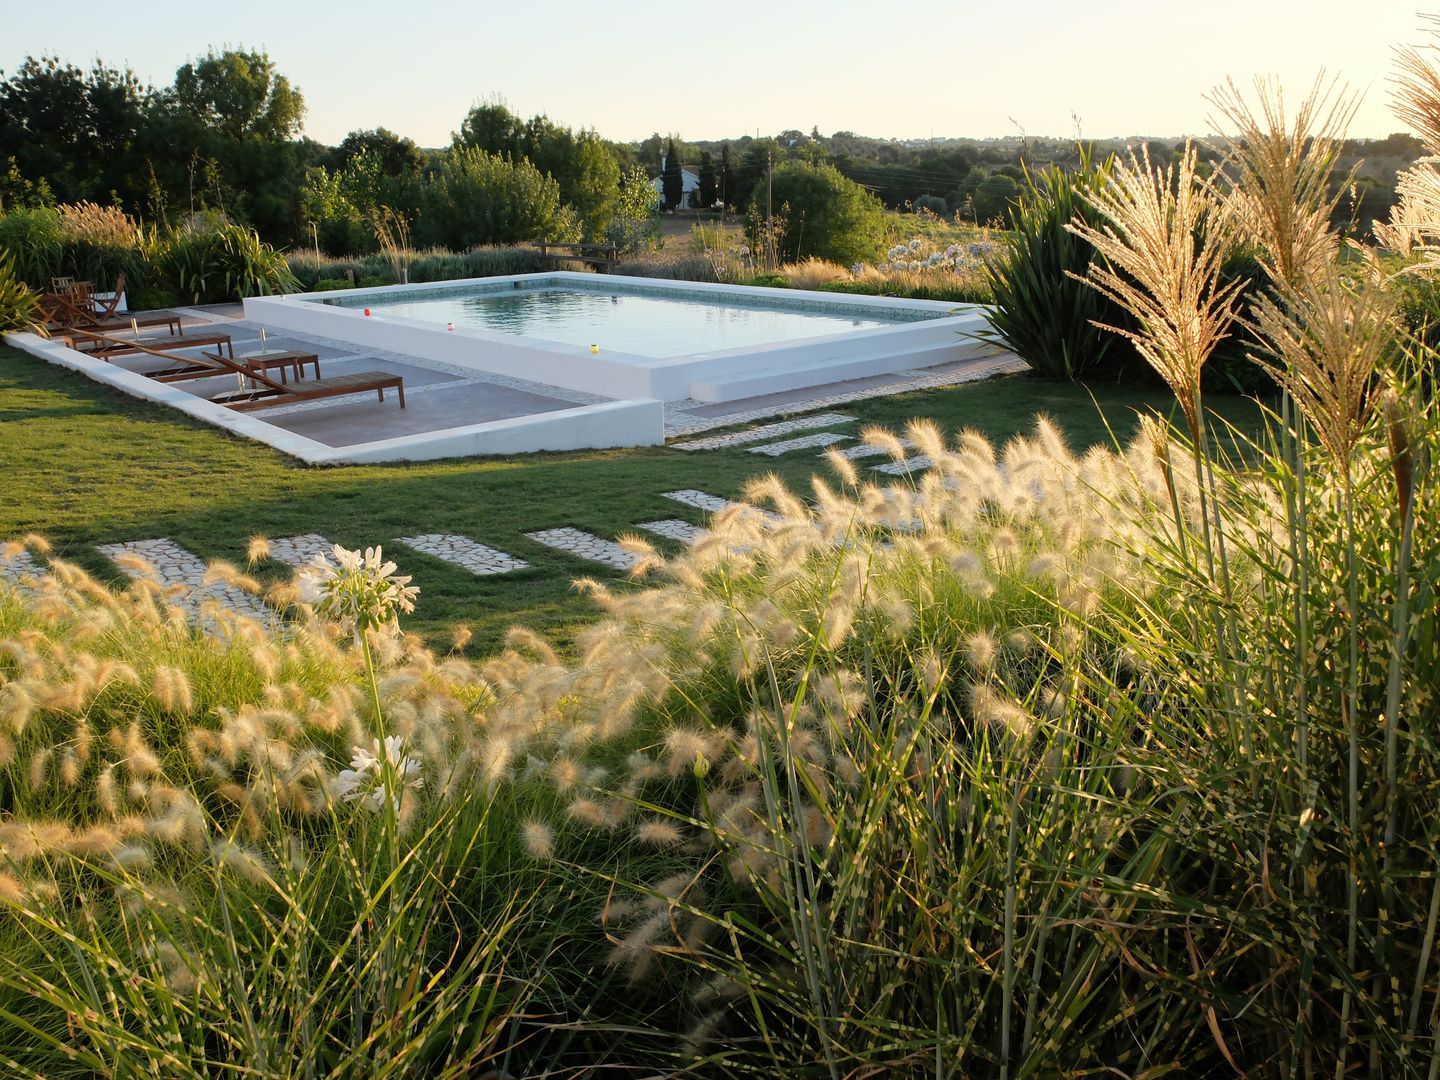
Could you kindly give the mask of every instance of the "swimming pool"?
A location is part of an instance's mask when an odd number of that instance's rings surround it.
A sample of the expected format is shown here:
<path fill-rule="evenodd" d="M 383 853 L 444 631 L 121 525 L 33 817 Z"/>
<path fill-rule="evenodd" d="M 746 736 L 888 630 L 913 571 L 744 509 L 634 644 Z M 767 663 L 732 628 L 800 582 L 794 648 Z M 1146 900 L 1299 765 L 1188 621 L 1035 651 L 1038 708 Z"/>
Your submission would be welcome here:
<path fill-rule="evenodd" d="M 245 300 L 246 317 L 265 325 L 618 399 L 725 402 L 939 364 L 973 355 L 983 347 L 973 335 L 985 325 L 975 305 L 563 272 L 249 299 Z"/>
<path fill-rule="evenodd" d="M 371 308 L 372 317 L 399 318 L 507 334 L 584 347 L 596 344 L 603 350 L 654 358 L 749 348 L 915 321 L 914 313 L 852 309 L 818 309 L 762 304 L 736 299 L 715 302 L 706 297 L 649 294 L 614 283 L 593 287 L 499 289 L 481 286 L 465 291 L 448 290 L 391 299 L 338 298 L 325 301 L 335 306 Z"/>

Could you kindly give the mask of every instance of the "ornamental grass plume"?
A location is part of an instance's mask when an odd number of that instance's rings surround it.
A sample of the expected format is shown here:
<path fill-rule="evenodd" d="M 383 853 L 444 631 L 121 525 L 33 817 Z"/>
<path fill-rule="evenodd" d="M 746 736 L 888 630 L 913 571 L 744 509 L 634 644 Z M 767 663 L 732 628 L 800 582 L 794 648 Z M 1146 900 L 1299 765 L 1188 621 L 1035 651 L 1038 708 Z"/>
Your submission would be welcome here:
<path fill-rule="evenodd" d="M 1228 125 L 1235 130 L 1221 146 L 1226 206 L 1240 238 L 1256 246 L 1275 285 L 1295 288 L 1314 275 L 1321 274 L 1336 256 L 1340 240 L 1331 228 L 1332 216 L 1355 174 L 1336 178 L 1336 164 L 1348 126 L 1359 103 L 1358 96 L 1346 92 L 1336 81 L 1326 83 L 1322 72 L 1288 120 L 1281 85 L 1273 78 L 1257 77 L 1254 86 L 1259 108 L 1252 107 L 1232 79 L 1210 93 L 1207 100 L 1221 113 L 1216 128 Z"/>
<path fill-rule="evenodd" d="M 1193 441 L 1201 438 L 1201 372 L 1206 361 L 1230 331 L 1243 281 L 1220 285 L 1220 270 L 1229 249 L 1226 222 L 1213 184 L 1198 174 L 1196 149 L 1188 142 L 1178 161 L 1162 169 L 1151 164 L 1147 148 L 1115 163 L 1106 184 L 1085 196 L 1101 217 L 1101 225 L 1073 222 L 1066 228 L 1091 243 L 1104 258 L 1091 262 L 1085 280 L 1135 316 L 1140 328 L 1103 327 L 1125 336 L 1177 396 Z"/>
<path fill-rule="evenodd" d="M 1395 298 L 1371 276 L 1357 280 L 1353 275 L 1342 275 L 1338 264 L 1329 262 L 1317 272 L 1307 274 L 1299 286 L 1281 286 L 1277 292 L 1258 295 L 1248 321 L 1267 348 L 1252 355 L 1290 395 L 1339 469 L 1346 475 L 1369 420 L 1377 371 L 1394 341 L 1396 329 L 1392 317 Z"/>

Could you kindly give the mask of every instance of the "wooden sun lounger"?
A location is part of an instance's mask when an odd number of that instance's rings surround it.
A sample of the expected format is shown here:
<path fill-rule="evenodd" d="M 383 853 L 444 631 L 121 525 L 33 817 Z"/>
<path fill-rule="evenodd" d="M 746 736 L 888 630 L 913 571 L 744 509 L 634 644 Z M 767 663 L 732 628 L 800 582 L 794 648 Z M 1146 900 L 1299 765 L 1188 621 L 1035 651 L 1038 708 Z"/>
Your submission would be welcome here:
<path fill-rule="evenodd" d="M 121 332 L 135 328 L 149 328 L 165 326 L 173 333 L 183 333 L 183 324 L 180 316 L 167 312 L 140 314 L 127 318 L 102 319 L 80 309 L 65 295 L 47 294 L 40 300 L 39 313 L 49 329 L 54 331 L 81 329 L 100 333 Z"/>
<path fill-rule="evenodd" d="M 221 345 L 233 355 L 233 347 L 230 334 L 220 332 L 202 332 L 141 339 L 127 339 L 87 329 L 72 328 L 61 335 L 64 343 L 89 355 L 107 359 L 112 356 L 140 353 L 151 353 L 209 345 Z M 84 343 L 90 343 L 90 348 L 80 348 Z"/>
<path fill-rule="evenodd" d="M 316 354 L 290 350 L 282 351 L 277 350 L 265 353 L 237 354 L 234 359 L 250 372 L 279 370 L 282 384 L 287 382 L 287 372 L 293 372 L 298 383 L 302 378 L 305 365 L 314 365 L 316 379 L 319 379 L 319 359 Z M 236 374 L 231 368 L 218 364 L 212 354 L 202 353 L 201 358 L 194 360 L 185 357 L 185 366 L 176 369 L 142 373 L 161 382 L 176 382 Z"/>
<path fill-rule="evenodd" d="M 203 353 L 204 358 L 251 382 L 251 387 L 225 393 L 209 399 L 240 412 L 376 390 L 379 400 L 383 402 L 385 389 L 396 389 L 401 409 L 405 408 L 403 380 L 401 376 L 379 371 L 361 372 L 327 378 L 288 383 L 275 380 L 268 373 L 247 367 L 244 361 L 230 358 L 218 353 Z"/>
<path fill-rule="evenodd" d="M 186 357 L 157 348 L 151 348 L 148 341 L 129 341 L 112 338 L 89 331 L 89 337 L 104 342 L 114 342 L 126 346 L 125 353 L 130 355 L 143 354 L 167 361 L 169 367 L 136 373 L 163 382 L 234 374 L 229 368 L 222 368 L 209 360 Z M 97 355 L 108 361 L 115 353 L 98 353 L 86 352 L 86 355 Z M 69 344 L 69 334 L 64 340 Z"/>

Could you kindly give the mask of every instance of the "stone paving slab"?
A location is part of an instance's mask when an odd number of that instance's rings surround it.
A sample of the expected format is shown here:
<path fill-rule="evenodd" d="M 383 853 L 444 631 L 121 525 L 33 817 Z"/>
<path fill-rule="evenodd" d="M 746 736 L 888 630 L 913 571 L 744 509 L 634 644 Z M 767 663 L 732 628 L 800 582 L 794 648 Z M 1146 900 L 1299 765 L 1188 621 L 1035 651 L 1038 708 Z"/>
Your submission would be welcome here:
<path fill-rule="evenodd" d="M 772 522 L 780 521 L 782 516 L 775 512 L 717 497 L 696 489 L 682 489 L 661 493 L 664 497 L 688 506 L 713 514 L 738 506 L 759 514 Z"/>
<path fill-rule="evenodd" d="M 934 462 L 926 455 L 918 455 L 904 460 L 873 467 L 873 471 L 895 476 L 908 475 L 931 468 Z"/>
<path fill-rule="evenodd" d="M 844 458 L 851 460 L 888 455 L 889 451 L 884 448 L 868 444 L 861 444 L 836 451 Z M 914 445 L 912 441 L 901 438 L 900 443 L 904 449 L 911 449 Z"/>
<path fill-rule="evenodd" d="M 740 504 L 718 497 L 711 495 L 697 489 L 682 489 L 674 491 L 664 492 L 663 497 L 714 514 Z"/>
<path fill-rule="evenodd" d="M 29 551 L 23 550 L 7 558 L 0 554 L 0 579 L 24 590 L 27 577 L 37 579 L 49 572 Z"/>
<path fill-rule="evenodd" d="M 570 527 L 563 527 L 524 534 L 529 538 L 543 545 L 572 554 L 579 558 L 603 564 L 622 571 L 629 571 L 637 564 L 638 557 L 622 548 L 619 544 Z"/>
<path fill-rule="evenodd" d="M 399 538 L 399 542 L 415 550 L 432 556 L 481 576 L 507 573 L 528 568 L 529 564 L 525 561 L 462 536 L 453 534 L 424 534 L 416 536 Z"/>
<path fill-rule="evenodd" d="M 825 413 L 770 424 L 744 431 L 672 444 L 673 449 L 696 451 L 722 449 L 745 445 L 796 432 L 854 422 L 856 418 L 835 413 Z"/>
<path fill-rule="evenodd" d="M 850 440 L 852 436 L 831 432 L 823 432 L 750 448 L 747 452 L 775 457 L 797 450 L 831 446 L 838 442 Z"/>
<path fill-rule="evenodd" d="M 270 557 L 299 570 L 312 564 L 317 556 L 321 556 L 334 563 L 333 542 L 321 535 L 312 533 L 269 540 Z"/>
<path fill-rule="evenodd" d="M 200 558 L 169 539 L 160 538 L 99 546 L 98 550 L 113 561 L 129 554 L 144 559 L 152 566 L 160 584 L 166 587 L 179 585 L 189 590 L 175 602 L 193 616 L 198 615 L 205 600 L 214 600 L 238 613 L 263 620 L 271 614 L 259 597 L 222 583 L 204 584 L 205 564 Z M 121 569 L 129 577 L 138 580 L 146 576 L 140 569 L 122 565 Z"/>
<path fill-rule="evenodd" d="M 700 526 L 678 519 L 664 519 L 637 524 L 638 528 L 688 545 L 693 544 L 709 535 L 709 531 Z"/>

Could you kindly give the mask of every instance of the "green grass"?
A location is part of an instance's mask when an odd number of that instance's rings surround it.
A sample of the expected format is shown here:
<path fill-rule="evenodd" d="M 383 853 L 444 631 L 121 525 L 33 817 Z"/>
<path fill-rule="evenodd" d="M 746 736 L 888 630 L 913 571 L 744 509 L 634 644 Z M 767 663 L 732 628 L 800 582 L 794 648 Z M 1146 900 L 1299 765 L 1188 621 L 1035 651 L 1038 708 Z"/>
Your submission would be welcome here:
<path fill-rule="evenodd" d="M 475 629 L 471 652 L 488 652 L 509 626 L 519 623 L 564 640 L 595 612 L 569 585 L 579 575 L 619 580 L 622 575 L 535 544 L 522 533 L 568 525 L 610 538 L 658 517 L 703 521 L 705 515 L 661 497 L 662 492 L 691 486 L 722 497 L 736 497 L 750 477 L 772 470 L 798 489 L 823 463 L 809 451 L 770 460 L 738 450 L 691 453 L 655 448 L 454 460 L 392 466 L 310 467 L 262 445 L 235 438 L 162 407 L 142 403 L 16 351 L 0 347 L 0 445 L 4 452 L 6 497 L 0 501 L 0 539 L 38 531 L 55 543 L 57 553 L 114 582 L 122 579 L 94 545 L 167 536 L 201 556 L 242 562 L 248 538 L 316 532 L 348 546 L 391 545 L 396 537 L 426 532 L 456 532 L 523 558 L 530 570 L 486 579 L 395 544 L 391 553 L 422 589 L 418 610 L 406 625 L 441 645 L 458 622 Z M 1111 440 L 1107 422 L 1122 439 L 1131 435 L 1138 410 L 1171 411 L 1169 392 L 1153 388 L 1097 387 L 1104 415 L 1086 388 L 1014 377 L 981 384 L 854 403 L 840 410 L 866 424 L 900 427 L 912 417 L 932 417 L 949 432 L 969 425 L 998 441 L 1029 429 L 1037 412 L 1056 417 L 1076 448 Z M 1256 417 L 1253 405 L 1242 398 L 1214 399 L 1228 417 L 1244 424 Z M 269 563 L 266 574 L 279 578 L 284 569 Z"/>

